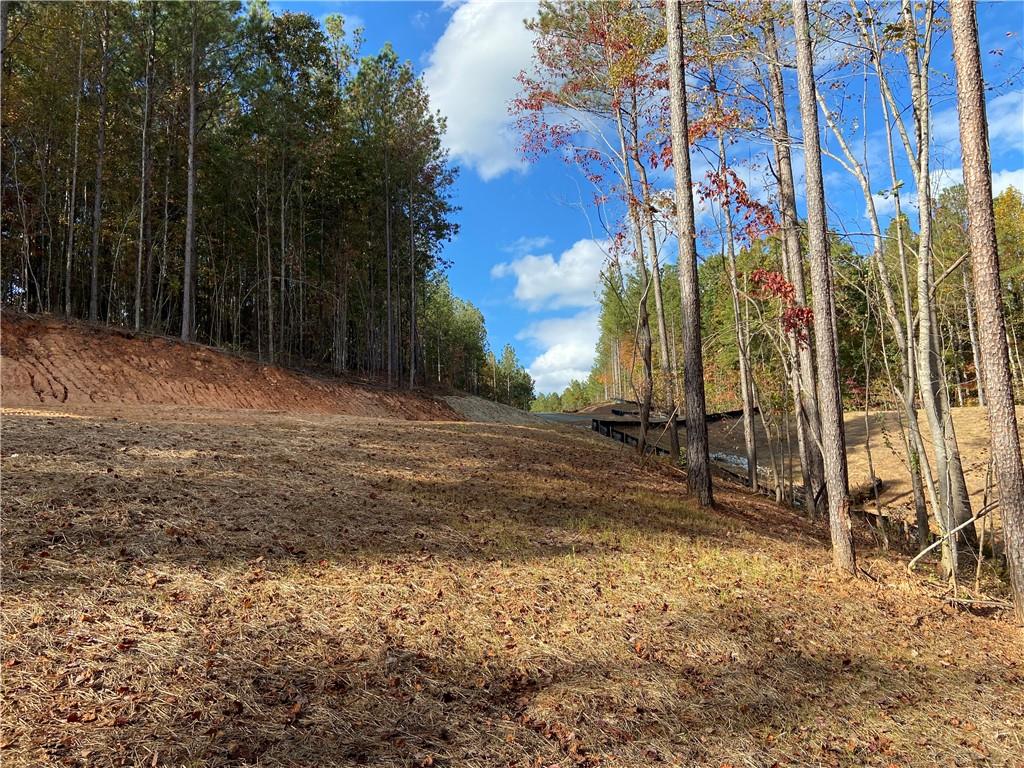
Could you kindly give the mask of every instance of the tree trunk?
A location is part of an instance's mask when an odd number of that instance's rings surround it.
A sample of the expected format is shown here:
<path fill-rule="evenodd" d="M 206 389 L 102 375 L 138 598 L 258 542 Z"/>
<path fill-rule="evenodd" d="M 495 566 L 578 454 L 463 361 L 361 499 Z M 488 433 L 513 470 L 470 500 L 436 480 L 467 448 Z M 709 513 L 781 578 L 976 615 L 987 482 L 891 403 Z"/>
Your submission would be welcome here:
<path fill-rule="evenodd" d="M 414 198 L 411 179 L 409 198 L 409 228 L 410 268 L 410 330 L 409 334 L 410 352 L 409 389 L 414 389 L 415 383 L 417 358 L 416 353 L 416 265 L 414 209 Z"/>
<path fill-rule="evenodd" d="M 642 228 L 630 165 L 624 122 L 621 105 L 616 108 L 616 121 L 620 146 L 624 191 L 633 233 L 634 252 L 641 288 L 637 311 L 637 334 L 643 367 L 643 378 L 639 399 L 641 432 L 637 447 L 642 456 L 646 451 L 653 391 L 652 345 L 647 298 L 650 286 L 650 281 L 645 260 Z"/>
<path fill-rule="evenodd" d="M 926 5 L 926 35 L 922 54 L 916 37 L 905 46 L 910 81 L 917 140 L 917 184 L 919 223 L 918 270 L 917 285 L 919 317 L 917 347 L 918 378 L 922 401 L 931 432 L 938 479 L 940 507 L 937 516 L 944 532 L 970 520 L 972 515 L 955 432 L 949 410 L 933 290 L 935 281 L 932 254 L 932 205 L 930 175 L 930 106 L 929 75 L 934 9 L 934 3 L 930 0 Z M 943 548 L 943 565 L 947 577 L 952 577 L 958 568 L 958 542 L 976 545 L 977 540 L 973 525 L 969 525 L 958 537 L 946 539 Z M 905 26 L 916 31 L 916 22 L 909 0 L 904 0 L 902 10 Z"/>
<path fill-rule="evenodd" d="M 284 152 L 282 151 L 279 173 L 279 239 L 280 259 L 279 292 L 278 306 L 279 310 L 278 341 L 277 347 L 279 356 L 282 360 L 287 357 L 285 347 L 285 326 L 286 300 L 285 289 L 286 257 L 286 214 L 285 161 Z"/>
<path fill-rule="evenodd" d="M 0 68 L 2 68 L 3 58 L 7 43 L 8 15 L 8 4 L 7 0 L 0 0 Z"/>
<path fill-rule="evenodd" d="M 799 226 L 784 86 L 774 21 L 766 26 L 765 35 L 770 67 L 770 94 L 775 117 L 773 142 L 779 173 L 780 203 L 783 254 L 787 277 L 794 287 L 794 301 L 800 306 L 806 306 L 807 300 L 799 234 Z M 801 342 L 792 333 L 789 342 L 795 373 L 793 377 L 795 415 L 804 489 L 805 508 L 809 516 L 813 517 L 827 506 L 827 495 L 821 451 L 821 433 L 818 409 L 816 374 L 812 348 L 809 342 Z"/>
<path fill-rule="evenodd" d="M 195 208 L 194 202 L 196 181 L 195 162 L 196 121 L 198 81 L 197 64 L 198 9 L 197 0 L 191 0 L 191 39 L 188 134 L 187 156 L 186 225 L 184 251 L 184 277 L 183 281 L 181 339 L 189 342 L 192 338 L 193 327 L 194 279 L 193 275 Z"/>
<path fill-rule="evenodd" d="M 815 342 L 817 359 L 818 392 L 824 466 L 833 554 L 833 565 L 842 572 L 856 576 L 856 567 L 850 517 L 847 472 L 843 427 L 842 401 L 837 370 L 837 350 L 832 308 L 833 291 L 822 173 L 817 110 L 807 0 L 792 0 L 797 60 L 797 73 L 807 186 L 808 240 L 812 277 Z"/>
<path fill-rule="evenodd" d="M 646 171 L 639 154 L 635 90 L 632 99 L 633 110 L 630 116 L 631 139 L 630 154 L 637 173 L 641 192 L 640 206 L 651 266 L 652 285 L 655 298 L 656 321 L 658 326 L 660 365 L 665 378 L 666 398 L 666 406 L 669 416 L 670 457 L 674 465 L 678 463 L 680 450 L 674 375 L 674 371 L 669 352 L 669 342 L 665 312 L 656 234 L 653 215 L 653 201 Z"/>
<path fill-rule="evenodd" d="M 991 452 L 995 476 L 999 485 L 1000 510 L 1004 527 L 1005 549 L 1009 565 L 1017 621 L 1024 625 L 1024 475 L 1010 369 L 992 200 L 992 188 L 986 117 L 985 94 L 979 47 L 975 6 L 972 0 L 952 0 L 949 4 L 957 82 L 957 98 L 964 183 L 967 195 L 968 235 L 979 319 L 981 356 L 987 388 Z"/>
<path fill-rule="evenodd" d="M 709 458 L 702 353 L 700 299 L 698 290 L 697 259 L 689 147 L 685 62 L 683 43 L 682 4 L 680 0 L 667 0 L 667 34 L 668 38 L 672 152 L 675 174 L 677 229 L 679 248 L 678 266 L 681 303 L 688 480 L 690 491 L 696 494 L 701 507 L 713 504 Z"/>
<path fill-rule="evenodd" d="M 384 153 L 385 179 L 384 201 L 385 205 L 385 235 L 386 257 L 386 318 L 387 326 L 386 330 L 387 350 L 386 360 L 387 380 L 390 387 L 394 382 L 394 356 L 393 351 L 394 345 L 393 310 L 392 299 L 393 295 L 392 284 L 392 236 L 389 161 L 386 147 Z"/>
<path fill-rule="evenodd" d="M 142 326 L 143 298 L 143 275 L 148 245 L 149 196 L 148 192 L 149 180 L 149 147 L 148 142 L 150 115 L 151 79 L 153 52 L 155 45 L 155 17 L 157 6 L 153 3 L 151 11 L 144 80 L 144 92 L 143 115 L 141 133 L 140 200 L 139 213 L 139 236 L 135 280 L 134 315 L 134 327 L 137 332 Z"/>
<path fill-rule="evenodd" d="M 902 328 L 895 329 L 896 339 L 901 351 L 901 400 L 907 419 L 907 438 L 906 443 L 909 471 L 913 488 L 919 552 L 930 546 L 931 535 L 924 494 L 925 484 L 937 513 L 938 504 L 928 460 L 925 452 L 916 407 L 916 382 L 917 360 L 914 338 L 914 315 L 906 245 L 903 236 L 903 217 L 901 204 L 900 183 L 896 169 L 890 113 L 890 95 L 878 45 L 877 35 L 872 21 L 871 28 L 861 25 L 863 39 L 870 44 L 883 97 L 881 103 L 886 142 L 886 157 L 890 173 L 896 220 L 896 242 L 899 264 L 900 292 L 902 300 Z M 888 290 L 886 274 L 880 272 L 883 290 Z M 902 123 L 897 119 L 897 126 L 903 135 Z M 880 269 L 885 261 L 878 261 Z"/>
<path fill-rule="evenodd" d="M 754 397 L 744 318 L 741 311 L 735 252 L 735 237 L 731 198 L 727 174 L 727 154 L 724 130 L 720 128 L 717 132 L 720 177 L 725 189 L 725 202 L 722 208 L 725 221 L 725 246 L 735 333 L 737 342 L 739 375 L 743 415 L 744 439 L 748 473 L 748 484 L 755 492 L 758 488 L 758 474 L 754 412 Z M 713 95 L 716 111 L 722 113 L 722 98 L 717 86 L 713 57 L 709 49 L 708 54 L 708 70 L 709 88 Z M 701 17 L 704 34 L 709 46 L 711 38 L 707 22 L 706 7 L 701 3 Z"/>
<path fill-rule="evenodd" d="M 978 334 L 975 319 L 974 302 L 972 297 L 973 289 L 967 268 L 963 268 L 962 277 L 963 282 L 970 343 L 975 374 L 975 385 L 978 403 L 982 407 L 986 406 L 982 367 L 979 349 Z"/>
<path fill-rule="evenodd" d="M 82 68 L 84 45 L 84 33 L 85 19 L 84 14 L 80 30 L 75 102 L 75 118 L 72 151 L 72 167 L 69 198 L 69 212 L 64 281 L 64 310 L 66 315 L 70 317 L 72 313 L 72 277 L 75 231 L 75 216 L 77 189 L 81 94 L 83 85 Z"/>
<path fill-rule="evenodd" d="M 264 197 L 265 201 L 264 216 L 267 245 L 266 254 L 266 279 L 267 283 L 266 294 L 268 321 L 268 358 L 271 363 L 276 362 L 275 349 L 275 332 L 273 294 L 272 247 L 273 241 L 272 237 L 269 180 L 269 168 L 265 168 L 264 177 Z"/>
<path fill-rule="evenodd" d="M 91 255 L 89 319 L 94 322 L 98 321 L 99 313 L 98 265 L 102 225 L 102 182 L 105 148 L 105 129 L 107 106 L 106 82 L 109 65 L 108 53 L 110 24 L 109 19 L 109 6 L 103 5 L 102 15 L 103 24 L 100 36 L 101 67 L 98 86 L 99 94 L 99 113 L 97 131 L 97 153 L 94 198 L 92 246 Z"/>

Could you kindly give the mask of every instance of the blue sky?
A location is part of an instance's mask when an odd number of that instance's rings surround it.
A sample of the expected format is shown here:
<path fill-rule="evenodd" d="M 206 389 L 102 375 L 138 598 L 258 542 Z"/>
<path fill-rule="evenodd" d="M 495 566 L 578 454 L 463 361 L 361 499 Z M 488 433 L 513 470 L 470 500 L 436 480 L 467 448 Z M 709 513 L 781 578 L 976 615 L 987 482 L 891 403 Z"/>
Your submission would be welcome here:
<path fill-rule="evenodd" d="M 271 9 L 307 12 L 318 19 L 337 11 L 364 30 L 364 53 L 373 53 L 388 41 L 424 75 L 434 105 L 449 117 L 448 146 L 461 171 L 455 194 L 461 232 L 444 254 L 454 265 L 448 274 L 455 293 L 476 303 L 485 315 L 492 347 L 512 343 L 536 380 L 538 392 L 562 389 L 570 378 L 587 376 L 597 340 L 596 290 L 604 258 L 601 243 L 605 236 L 589 203 L 591 194 L 579 173 L 554 155 L 527 166 L 519 157 L 505 105 L 516 94 L 515 73 L 530 66 L 530 39 L 521 22 L 536 9 L 533 2 L 305 2 L 278 0 Z M 1021 80 L 1024 0 L 980 4 L 979 23 L 987 81 L 994 86 L 988 99 L 994 176 L 997 191 L 1010 184 L 1024 188 L 1024 85 Z M 939 170 L 935 184 L 939 188 L 958 182 L 960 164 L 954 92 L 943 76 L 953 74 L 948 34 L 939 38 L 934 59 L 934 168 Z M 853 178 L 834 161 L 825 160 L 831 226 L 851 232 L 866 231 L 865 201 Z M 868 87 L 866 142 L 873 190 L 889 187 L 880 112 L 873 82 Z M 861 114 L 862 75 L 847 69 L 834 70 L 821 66 L 821 83 L 831 103 L 844 104 L 852 120 Z M 767 195 L 760 156 L 765 148 L 756 142 L 742 142 L 733 151 L 747 162 L 745 173 L 752 191 Z M 702 211 L 698 225 L 714 227 L 715 211 Z M 892 204 L 878 196 L 879 212 L 885 224 Z M 852 130 L 854 151 L 860 154 L 865 135 Z M 799 135 L 795 101 L 790 112 L 790 130 Z M 802 155 L 794 156 L 798 187 L 802 185 Z M 670 188 L 670 178 L 654 181 Z"/>

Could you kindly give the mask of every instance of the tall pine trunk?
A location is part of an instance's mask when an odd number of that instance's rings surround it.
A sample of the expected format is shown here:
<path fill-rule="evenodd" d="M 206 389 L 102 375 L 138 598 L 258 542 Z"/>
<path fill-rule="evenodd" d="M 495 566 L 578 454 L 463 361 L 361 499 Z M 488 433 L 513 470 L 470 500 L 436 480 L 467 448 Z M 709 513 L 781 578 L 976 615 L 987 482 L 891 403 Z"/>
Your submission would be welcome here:
<path fill-rule="evenodd" d="M 385 148 L 384 156 L 385 178 L 384 200 L 385 204 L 385 238 L 386 260 L 386 289 L 387 293 L 386 302 L 386 335 L 387 349 L 386 360 L 387 380 L 390 387 L 394 382 L 394 314 L 392 300 L 393 296 L 392 283 L 392 233 L 389 161 L 387 149 Z"/>
<path fill-rule="evenodd" d="M 72 277 L 75 234 L 75 216 L 77 189 L 81 96 L 83 84 L 82 67 L 84 47 L 84 37 L 85 17 L 84 14 L 80 30 L 75 102 L 75 117 L 72 150 L 72 163 L 69 202 L 68 233 L 67 237 L 64 280 L 64 310 L 66 315 L 70 317 L 72 313 Z"/>
<path fill-rule="evenodd" d="M 810 258 L 813 299 L 814 331 L 817 362 L 818 394 L 823 458 L 834 566 L 842 572 L 855 576 L 856 568 L 850 517 L 842 403 L 839 381 L 833 306 L 833 290 L 822 173 L 817 110 L 807 0 L 792 0 L 797 60 L 797 72 L 807 192 L 808 247 Z"/>
<path fill-rule="evenodd" d="M 697 495 L 700 506 L 710 506 L 713 502 L 712 485 L 710 472 L 702 353 L 700 300 L 698 289 L 697 259 L 688 130 L 685 61 L 683 43 L 682 3 L 678 0 L 667 0 L 667 34 L 668 38 L 672 152 L 675 175 L 677 230 L 679 249 L 678 267 L 681 303 L 688 481 L 690 491 Z"/>
<path fill-rule="evenodd" d="M 102 16 L 103 20 L 100 38 L 101 66 L 98 86 L 99 92 L 99 111 L 97 131 L 97 152 L 94 197 L 93 224 L 90 279 L 89 319 L 94 322 L 99 320 L 98 264 L 102 230 L 102 182 L 105 151 L 105 128 L 107 108 L 107 77 L 109 65 L 109 6 L 103 5 Z"/>
<path fill-rule="evenodd" d="M 416 352 L 416 259 L 413 183 L 410 179 L 409 206 L 410 291 L 410 325 L 409 336 L 410 352 L 409 389 L 413 389 L 415 385 L 417 359 Z"/>
<path fill-rule="evenodd" d="M 149 241 L 148 234 L 149 208 L 149 133 L 152 61 L 155 44 L 155 17 L 157 5 L 153 4 L 151 10 L 148 44 L 145 54 L 146 58 L 144 81 L 144 95 L 141 137 L 139 227 L 135 283 L 134 310 L 134 327 L 136 331 L 141 330 L 143 317 L 143 284 L 144 266 L 147 255 Z"/>
<path fill-rule="evenodd" d="M 980 56 L 974 0 L 951 0 L 949 8 L 951 18 L 964 184 L 967 196 L 968 236 L 977 302 L 982 362 L 987 390 L 991 451 L 995 474 L 999 487 L 1000 512 L 1003 520 L 1005 549 L 1009 566 L 1017 620 L 1024 625 L 1024 475 L 1013 393 L 993 210 L 991 170 L 988 143 L 984 84 Z"/>
<path fill-rule="evenodd" d="M 181 339 L 185 341 L 191 341 L 193 331 L 194 277 L 193 277 L 195 209 L 194 201 L 196 180 L 195 163 L 196 121 L 198 83 L 197 62 L 198 11 L 197 0 L 191 0 L 191 39 L 187 157 L 186 225 L 184 249 L 184 268 L 182 310 Z"/>

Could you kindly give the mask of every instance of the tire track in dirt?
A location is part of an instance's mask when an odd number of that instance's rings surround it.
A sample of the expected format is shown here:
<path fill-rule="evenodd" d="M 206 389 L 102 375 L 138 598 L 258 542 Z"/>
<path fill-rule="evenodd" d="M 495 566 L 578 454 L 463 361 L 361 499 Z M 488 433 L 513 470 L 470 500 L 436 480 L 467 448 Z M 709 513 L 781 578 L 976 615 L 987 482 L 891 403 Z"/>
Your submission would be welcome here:
<path fill-rule="evenodd" d="M 132 333 L 119 329 L 63 322 L 53 318 L 23 315 L 5 310 L 2 314 L 0 393 L 5 406 L 103 403 L 114 404 L 151 404 L 353 415 L 414 420 L 462 420 L 461 416 L 444 402 L 425 394 L 385 390 L 369 382 L 321 377 L 264 364 L 196 344 L 186 344 L 164 338 Z"/>

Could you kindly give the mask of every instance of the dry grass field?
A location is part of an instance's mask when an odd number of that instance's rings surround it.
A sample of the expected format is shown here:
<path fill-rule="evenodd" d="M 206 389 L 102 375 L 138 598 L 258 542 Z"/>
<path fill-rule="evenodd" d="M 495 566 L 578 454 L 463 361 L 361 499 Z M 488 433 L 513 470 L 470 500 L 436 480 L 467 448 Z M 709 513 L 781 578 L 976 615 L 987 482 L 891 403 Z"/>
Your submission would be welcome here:
<path fill-rule="evenodd" d="M 848 583 L 832 577 L 823 531 L 765 500 L 721 489 L 717 509 L 702 513 L 687 501 L 679 475 L 658 465 L 638 473 L 631 455 L 612 442 L 573 429 L 148 406 L 7 407 L 3 415 L 3 703 L 0 759 L 4 766 L 575 766 L 1024 766 L 1024 649 L 1019 631 L 1001 614 L 976 615 L 950 607 L 926 577 L 907 577 L 900 558 L 862 547 L 863 578 Z"/>

